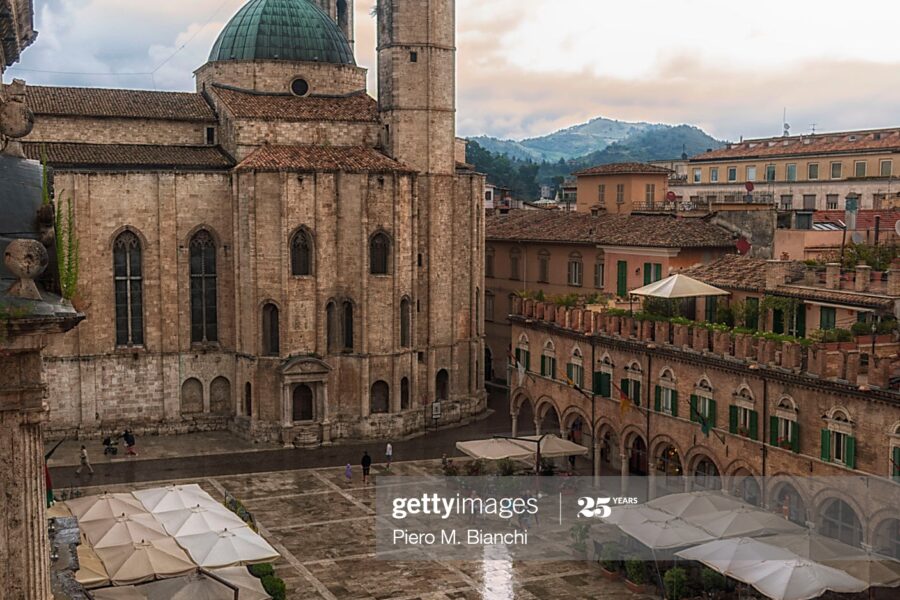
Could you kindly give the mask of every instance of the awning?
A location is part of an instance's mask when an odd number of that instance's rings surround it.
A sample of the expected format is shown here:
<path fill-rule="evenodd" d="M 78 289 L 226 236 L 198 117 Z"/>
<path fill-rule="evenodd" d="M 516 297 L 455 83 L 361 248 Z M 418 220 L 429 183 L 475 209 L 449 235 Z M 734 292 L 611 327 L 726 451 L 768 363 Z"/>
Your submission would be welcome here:
<path fill-rule="evenodd" d="M 473 458 L 487 460 L 500 460 L 504 459 L 525 460 L 535 458 L 539 444 L 541 457 L 552 458 L 570 456 L 581 456 L 588 453 L 588 449 L 576 443 L 562 439 L 554 435 L 524 436 L 515 439 L 501 438 L 495 438 L 462 442 L 457 442 L 456 446 L 460 451 Z"/>
<path fill-rule="evenodd" d="M 714 287 L 682 274 L 676 274 L 665 279 L 631 291 L 630 295 L 667 299 L 692 298 L 714 296 L 727 296 L 731 294 L 721 289 Z"/>

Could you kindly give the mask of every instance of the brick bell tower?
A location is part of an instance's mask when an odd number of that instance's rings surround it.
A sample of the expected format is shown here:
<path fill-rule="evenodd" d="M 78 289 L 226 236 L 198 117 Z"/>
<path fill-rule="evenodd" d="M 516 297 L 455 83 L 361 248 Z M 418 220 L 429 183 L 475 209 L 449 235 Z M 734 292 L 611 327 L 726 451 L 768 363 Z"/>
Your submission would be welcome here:
<path fill-rule="evenodd" d="M 416 334 L 419 347 L 427 350 L 425 363 L 420 365 L 420 381 L 429 383 L 421 391 L 423 402 L 457 400 L 463 407 L 476 396 L 479 381 L 477 363 L 478 333 L 476 301 L 480 275 L 478 229 L 472 195 L 456 173 L 455 0 L 377 0 L 379 108 L 383 125 L 382 144 L 385 153 L 418 170 L 417 221 L 418 273 L 416 290 L 418 307 Z M 449 373 L 449 391 L 445 382 Z"/>
<path fill-rule="evenodd" d="M 313 0 L 315 4 L 324 10 L 338 25 L 353 49 L 354 47 L 354 0 Z"/>

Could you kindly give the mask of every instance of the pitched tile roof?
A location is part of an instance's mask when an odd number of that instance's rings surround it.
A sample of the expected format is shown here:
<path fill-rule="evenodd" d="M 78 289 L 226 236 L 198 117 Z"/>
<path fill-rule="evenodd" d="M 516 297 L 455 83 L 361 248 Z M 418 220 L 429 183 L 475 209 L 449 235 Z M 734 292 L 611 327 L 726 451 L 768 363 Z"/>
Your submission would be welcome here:
<path fill-rule="evenodd" d="M 237 119 L 279 120 L 286 121 L 354 121 L 375 122 L 378 116 L 377 102 L 364 91 L 345 96 L 316 96 L 300 97 L 289 94 L 261 94 L 215 84 L 212 89 L 214 93 Z"/>
<path fill-rule="evenodd" d="M 578 176 L 612 175 L 636 174 L 653 175 L 667 175 L 672 172 L 669 169 L 649 164 L 633 162 L 627 163 L 618 163 L 599 165 L 572 174 Z"/>
<path fill-rule="evenodd" d="M 691 158 L 692 162 L 733 159 L 747 159 L 761 157 L 795 156 L 900 150 L 900 130 L 890 130 L 847 132 L 749 140 L 729 145 L 714 151 L 701 154 Z"/>
<path fill-rule="evenodd" d="M 36 115 L 158 119 L 184 121 L 216 121 L 216 115 L 202 95 L 195 93 L 149 91 L 143 90 L 34 86 L 28 85 L 26 103 Z"/>
<path fill-rule="evenodd" d="M 897 222 L 900 221 L 900 210 L 896 209 L 890 210 L 862 210 L 858 211 L 856 219 L 856 226 L 857 230 L 874 230 L 876 216 L 881 217 L 879 227 L 880 231 L 887 233 L 894 231 Z M 828 223 L 843 227 L 846 219 L 846 211 L 833 210 L 829 211 L 816 211 L 813 216 L 814 223 Z"/>
<path fill-rule="evenodd" d="M 889 297 L 870 294 L 864 294 L 847 291 L 784 285 L 776 287 L 775 295 L 792 297 L 810 301 L 843 305 L 855 307 L 878 309 L 889 311 L 894 311 L 895 300 Z"/>
<path fill-rule="evenodd" d="M 207 169 L 230 169 L 234 163 L 220 148 L 208 146 L 169 146 L 153 145 L 48 143 L 26 142 L 23 145 L 27 157 L 39 161 L 45 151 L 48 164 L 56 168 L 141 169 L 184 169 L 188 170 Z"/>
<path fill-rule="evenodd" d="M 494 215 L 487 218 L 486 235 L 488 239 L 499 241 L 553 242 L 618 246 L 680 248 L 695 248 L 704 247 L 729 248 L 734 246 L 734 239 L 730 233 L 701 219 L 680 219 L 667 215 L 602 215 L 594 216 L 588 213 L 551 211 L 512 210 L 506 215 Z"/>
<path fill-rule="evenodd" d="M 309 172 L 386 173 L 390 172 L 415 173 L 414 169 L 388 157 L 373 148 L 364 147 L 300 146 L 263 146 L 254 152 L 237 166 L 238 170 Z"/>
<path fill-rule="evenodd" d="M 732 254 L 723 256 L 704 265 L 693 267 L 683 271 L 683 274 L 713 286 L 732 290 L 755 291 L 761 292 L 765 290 L 767 260 Z"/>

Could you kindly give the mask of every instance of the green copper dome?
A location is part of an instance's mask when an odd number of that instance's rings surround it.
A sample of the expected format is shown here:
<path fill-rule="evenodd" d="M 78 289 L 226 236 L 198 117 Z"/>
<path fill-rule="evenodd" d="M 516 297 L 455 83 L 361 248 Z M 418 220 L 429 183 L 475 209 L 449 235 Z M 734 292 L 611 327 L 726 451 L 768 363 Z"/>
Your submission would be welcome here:
<path fill-rule="evenodd" d="M 224 28 L 214 45 L 210 55 L 209 61 L 250 60 L 273 60 L 318 62 L 355 65 L 353 53 L 349 43 L 337 25 L 325 12 L 308 0 L 249 0 Z"/>

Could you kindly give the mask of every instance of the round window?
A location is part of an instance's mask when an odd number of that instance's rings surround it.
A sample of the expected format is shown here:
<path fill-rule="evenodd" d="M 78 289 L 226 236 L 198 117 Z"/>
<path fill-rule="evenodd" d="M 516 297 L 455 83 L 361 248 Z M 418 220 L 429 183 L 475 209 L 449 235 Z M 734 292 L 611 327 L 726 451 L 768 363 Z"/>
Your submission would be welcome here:
<path fill-rule="evenodd" d="M 306 96 L 309 92 L 309 84 L 304 78 L 298 78 L 293 80 L 291 84 L 291 90 L 294 95 L 299 96 Z"/>

